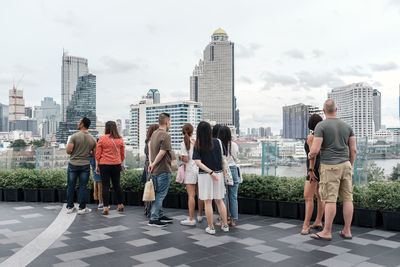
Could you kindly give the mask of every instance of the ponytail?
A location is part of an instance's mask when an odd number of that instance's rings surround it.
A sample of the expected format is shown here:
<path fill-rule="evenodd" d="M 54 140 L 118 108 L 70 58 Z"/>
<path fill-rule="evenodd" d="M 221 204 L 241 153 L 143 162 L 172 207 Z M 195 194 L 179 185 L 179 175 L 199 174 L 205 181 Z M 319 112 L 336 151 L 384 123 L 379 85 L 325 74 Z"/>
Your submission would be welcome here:
<path fill-rule="evenodd" d="M 182 133 L 184 136 L 184 143 L 187 150 L 188 151 L 190 150 L 191 140 L 190 142 L 191 134 L 192 136 L 194 130 L 193 126 L 189 123 L 185 123 L 182 128 Z"/>
<path fill-rule="evenodd" d="M 190 136 L 186 133 L 185 132 L 184 139 L 184 143 L 187 150 L 188 152 L 190 149 Z"/>

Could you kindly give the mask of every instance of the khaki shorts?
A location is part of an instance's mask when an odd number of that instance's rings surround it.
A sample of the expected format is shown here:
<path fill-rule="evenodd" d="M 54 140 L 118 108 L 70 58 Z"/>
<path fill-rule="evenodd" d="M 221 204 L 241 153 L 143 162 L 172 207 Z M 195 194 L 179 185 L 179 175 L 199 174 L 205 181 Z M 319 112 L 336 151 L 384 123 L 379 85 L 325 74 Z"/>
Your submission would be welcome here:
<path fill-rule="evenodd" d="M 102 192 L 102 183 L 101 181 L 99 182 L 94 181 L 93 187 L 94 191 L 93 197 L 94 195 L 94 200 L 99 200 L 99 203 L 103 203 Z"/>
<path fill-rule="evenodd" d="M 329 202 L 337 202 L 338 195 L 342 201 L 353 201 L 353 169 L 349 161 L 347 161 L 342 163 L 334 165 L 321 164 L 320 169 L 320 173 L 319 192 L 322 201 Z"/>

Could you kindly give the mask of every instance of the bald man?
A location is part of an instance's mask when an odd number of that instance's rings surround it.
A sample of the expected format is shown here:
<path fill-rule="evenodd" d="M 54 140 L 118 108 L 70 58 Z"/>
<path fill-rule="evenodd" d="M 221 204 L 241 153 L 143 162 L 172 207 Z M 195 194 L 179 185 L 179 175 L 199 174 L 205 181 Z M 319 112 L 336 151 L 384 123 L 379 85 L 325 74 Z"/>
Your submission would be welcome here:
<path fill-rule="evenodd" d="M 336 214 L 336 204 L 338 195 L 343 202 L 343 215 L 345 224 L 343 229 L 339 233 L 340 237 L 347 239 L 352 239 L 351 228 L 350 230 L 353 214 L 353 167 L 357 152 L 356 147 L 356 139 L 353 131 L 350 125 L 337 118 L 337 107 L 333 100 L 329 99 L 325 101 L 323 109 L 326 119 L 317 125 L 315 131 L 313 144 L 308 155 L 309 159 L 314 159 L 321 151 L 320 160 L 321 158 L 319 191 L 322 201 L 325 201 L 325 222 L 324 229 L 320 232 L 311 235 L 311 238 L 330 241 L 332 238 L 332 226 L 333 220 Z"/>

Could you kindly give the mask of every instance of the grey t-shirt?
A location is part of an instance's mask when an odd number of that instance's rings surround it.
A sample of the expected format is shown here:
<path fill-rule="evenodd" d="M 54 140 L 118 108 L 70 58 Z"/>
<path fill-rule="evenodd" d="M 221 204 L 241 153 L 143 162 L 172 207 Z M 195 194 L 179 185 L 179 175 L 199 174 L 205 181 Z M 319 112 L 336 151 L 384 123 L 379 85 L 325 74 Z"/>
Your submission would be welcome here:
<path fill-rule="evenodd" d="M 91 154 L 91 153 L 96 146 L 96 141 L 89 133 L 80 131 L 71 136 L 69 143 L 75 144 L 74 145 L 74 147 L 70 156 L 70 164 L 77 166 L 82 166 L 91 164 L 90 163 L 90 157 L 91 157 L 95 156 Z"/>
<path fill-rule="evenodd" d="M 323 121 L 318 123 L 315 130 L 314 136 L 323 138 L 321 149 L 321 163 L 330 165 L 339 164 L 346 161 L 349 161 L 350 157 L 349 150 L 349 138 L 354 136 L 351 126 L 346 123 L 338 118 L 328 118 Z"/>

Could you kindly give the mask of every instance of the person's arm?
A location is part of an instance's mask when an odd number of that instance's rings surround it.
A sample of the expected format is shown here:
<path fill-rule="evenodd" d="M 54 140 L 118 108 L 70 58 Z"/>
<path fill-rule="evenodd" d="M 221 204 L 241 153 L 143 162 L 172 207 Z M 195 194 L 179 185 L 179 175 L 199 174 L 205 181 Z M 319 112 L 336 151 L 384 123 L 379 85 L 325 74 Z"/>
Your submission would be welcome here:
<path fill-rule="evenodd" d="M 99 164 L 102 154 L 102 138 L 100 138 L 97 144 L 97 147 L 96 147 L 94 155 L 95 155 L 96 163 L 96 173 L 99 174 L 100 174 Z"/>
<path fill-rule="evenodd" d="M 357 151 L 356 142 L 356 138 L 355 136 L 351 136 L 349 139 L 350 158 L 350 162 L 352 166 L 354 166 L 355 158 L 356 160 Z"/>
<path fill-rule="evenodd" d="M 66 149 L 66 153 L 70 155 L 70 153 L 71 155 L 74 147 L 74 144 L 72 143 L 68 143 Z"/>
<path fill-rule="evenodd" d="M 150 142 L 150 140 L 147 145 L 148 151 L 148 152 L 149 165 L 151 165 L 152 162 L 151 157 Z"/>
<path fill-rule="evenodd" d="M 198 167 L 204 171 L 212 176 L 213 180 L 217 182 L 218 180 L 218 175 L 201 162 L 201 160 L 197 159 L 196 158 L 195 162 Z"/>
<path fill-rule="evenodd" d="M 323 140 L 323 138 L 321 137 L 314 137 L 313 139 L 313 143 L 309 153 L 308 157 L 310 160 L 315 158 L 318 154 L 320 151 Z"/>
<path fill-rule="evenodd" d="M 316 160 L 316 158 L 311 158 L 309 164 L 309 169 L 313 170 L 311 171 L 307 170 L 307 174 L 308 174 L 311 180 L 309 181 L 311 182 L 316 180 L 316 177 L 314 169 L 315 164 Z M 313 135 L 309 135 L 308 140 L 307 138 L 307 143 L 309 147 L 312 147 L 314 139 L 314 137 Z"/>
<path fill-rule="evenodd" d="M 122 138 L 121 137 L 122 142 L 121 140 L 122 144 L 120 150 L 121 164 L 122 164 L 125 158 L 125 146 Z"/>
<path fill-rule="evenodd" d="M 165 150 L 160 150 L 155 159 L 154 162 L 151 163 L 148 168 L 148 172 L 151 173 L 154 168 L 154 167 L 165 155 L 167 151 Z"/>
<path fill-rule="evenodd" d="M 189 154 L 186 148 L 186 146 L 184 142 L 181 143 L 180 159 L 182 161 L 185 163 L 189 162 Z"/>

